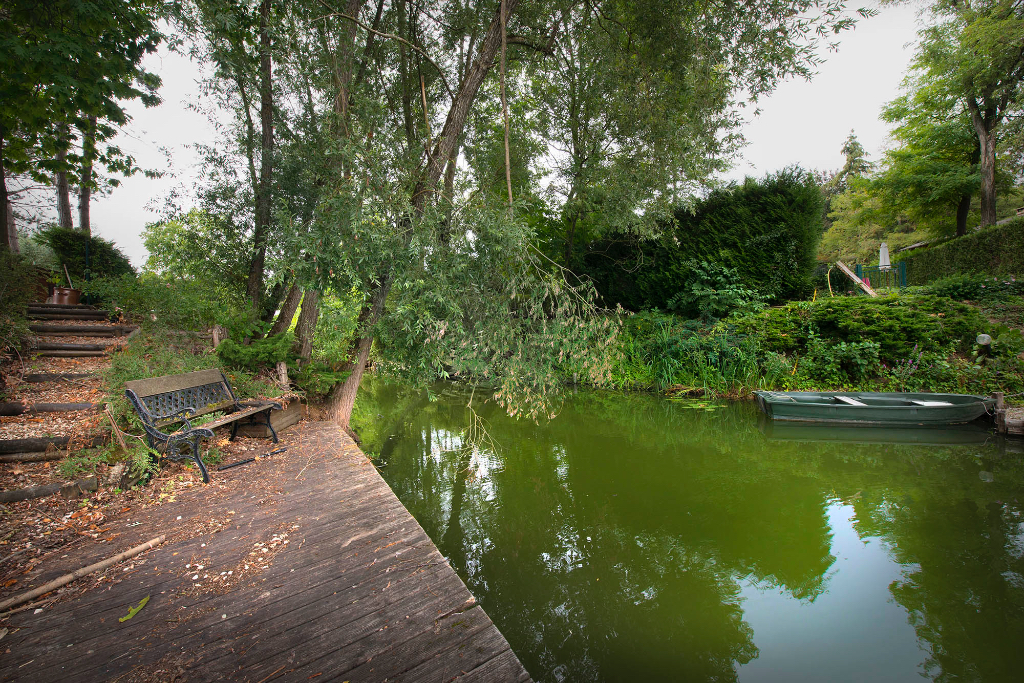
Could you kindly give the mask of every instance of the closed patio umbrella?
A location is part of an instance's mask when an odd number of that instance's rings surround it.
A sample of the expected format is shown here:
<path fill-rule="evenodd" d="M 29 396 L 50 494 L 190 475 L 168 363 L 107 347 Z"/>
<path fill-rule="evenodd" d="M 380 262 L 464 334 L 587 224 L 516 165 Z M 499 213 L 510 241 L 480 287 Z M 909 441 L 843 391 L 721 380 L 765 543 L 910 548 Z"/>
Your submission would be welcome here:
<path fill-rule="evenodd" d="M 880 247 L 879 258 L 879 267 L 883 270 L 887 270 L 891 267 L 888 247 L 886 243 L 882 242 Z"/>

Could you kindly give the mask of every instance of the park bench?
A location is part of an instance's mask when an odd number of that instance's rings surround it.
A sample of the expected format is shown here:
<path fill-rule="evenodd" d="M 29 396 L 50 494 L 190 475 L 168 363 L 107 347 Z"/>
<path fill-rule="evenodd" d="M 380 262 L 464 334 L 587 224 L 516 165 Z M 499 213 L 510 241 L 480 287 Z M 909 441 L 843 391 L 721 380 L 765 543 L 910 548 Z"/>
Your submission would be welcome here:
<path fill-rule="evenodd" d="M 278 438 L 270 419 L 270 411 L 283 409 L 280 404 L 270 401 L 243 403 L 238 401 L 226 376 L 218 368 L 188 373 L 125 382 L 126 395 L 142 421 L 149 446 L 167 459 L 178 460 L 191 458 L 199 468 L 204 482 L 209 483 L 209 475 L 199 453 L 199 440 L 214 437 L 213 429 L 231 423 L 231 441 L 236 437 L 239 421 L 267 425 L 275 443 Z M 194 428 L 190 419 L 215 412 L 224 412 L 225 414 Z M 181 423 L 177 430 L 166 432 L 160 430 Z"/>

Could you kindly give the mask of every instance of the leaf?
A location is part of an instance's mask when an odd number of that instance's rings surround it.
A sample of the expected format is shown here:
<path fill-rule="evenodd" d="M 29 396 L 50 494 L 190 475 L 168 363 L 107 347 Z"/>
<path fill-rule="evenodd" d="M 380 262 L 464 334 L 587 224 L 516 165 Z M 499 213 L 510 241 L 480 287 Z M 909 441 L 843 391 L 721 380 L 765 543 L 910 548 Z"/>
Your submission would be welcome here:
<path fill-rule="evenodd" d="M 119 622 L 124 622 L 131 619 L 133 617 L 149 602 L 150 596 L 145 596 L 136 607 L 130 607 L 128 614 L 126 616 L 119 618 Z"/>

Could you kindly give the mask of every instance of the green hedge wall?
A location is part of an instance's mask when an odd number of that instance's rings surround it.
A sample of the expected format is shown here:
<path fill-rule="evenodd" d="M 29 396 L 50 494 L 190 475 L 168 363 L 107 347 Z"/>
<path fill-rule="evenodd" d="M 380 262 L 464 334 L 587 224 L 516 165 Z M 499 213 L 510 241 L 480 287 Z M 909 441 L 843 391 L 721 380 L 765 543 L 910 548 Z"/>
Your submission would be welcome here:
<path fill-rule="evenodd" d="M 926 284 L 931 281 L 953 275 L 973 273 L 997 276 L 1024 275 L 1024 218 L 1018 218 L 1006 224 L 981 230 L 966 236 L 951 240 L 934 247 L 915 251 L 909 255 L 898 259 L 907 262 L 909 284 Z"/>
<path fill-rule="evenodd" d="M 694 282 L 694 262 L 705 261 L 738 271 L 741 285 L 775 300 L 799 298 L 812 292 L 811 276 L 816 264 L 815 256 L 821 232 L 822 194 L 812 175 L 796 167 L 790 167 L 761 179 L 747 178 L 744 182 L 713 191 L 697 205 L 692 213 L 684 207 L 675 211 L 676 227 L 665 231 L 658 239 L 646 240 L 624 233 L 612 234 L 591 244 L 577 270 L 578 274 L 591 278 L 608 308 L 618 304 L 629 310 L 666 309 L 670 300 Z"/>

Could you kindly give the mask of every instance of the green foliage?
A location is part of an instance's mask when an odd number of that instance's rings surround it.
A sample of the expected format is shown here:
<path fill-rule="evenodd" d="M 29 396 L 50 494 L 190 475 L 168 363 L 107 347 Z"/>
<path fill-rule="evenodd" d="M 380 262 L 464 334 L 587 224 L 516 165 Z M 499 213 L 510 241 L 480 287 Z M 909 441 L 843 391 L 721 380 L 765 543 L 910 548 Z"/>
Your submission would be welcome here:
<path fill-rule="evenodd" d="M 907 261 L 908 279 L 911 284 L 926 284 L 932 280 L 960 274 L 986 274 L 1006 278 L 1024 273 L 1024 218 L 1019 218 L 999 226 L 995 226 L 974 232 L 966 236 L 950 240 L 933 247 L 918 249 L 898 259 Z"/>
<path fill-rule="evenodd" d="M 71 129 L 90 129 L 97 144 L 110 139 L 128 119 L 123 107 L 127 100 L 140 99 L 147 107 L 160 102 L 154 93 L 161 80 L 140 67 L 144 56 L 155 51 L 162 37 L 155 25 L 158 3 L 153 0 L 51 0 L 42 4 L 33 0 L 6 0 L 0 18 L 0 127 L 2 165 L 7 173 L 27 174 L 37 181 L 50 182 L 52 172 L 76 170 L 81 163 L 101 162 L 112 172 L 130 174 L 137 170 L 133 159 L 115 145 L 75 144 Z M 62 161 L 57 153 L 61 149 L 68 153 Z"/>
<path fill-rule="evenodd" d="M 692 210 L 678 209 L 675 213 L 677 225 L 673 228 L 666 227 L 660 239 L 643 240 L 631 235 L 621 234 L 593 243 L 586 257 L 582 272 L 592 278 L 608 306 L 619 304 L 628 309 L 667 308 L 670 299 L 688 287 L 694 259 L 737 271 L 741 286 L 774 300 L 793 298 L 809 292 L 817 245 L 821 230 L 822 194 L 812 175 L 797 168 L 789 168 L 760 180 L 749 178 L 742 184 L 715 191 Z"/>
<path fill-rule="evenodd" d="M 817 335 L 813 329 L 809 331 L 806 353 L 800 358 L 801 364 L 799 368 L 803 375 L 817 383 L 829 386 L 863 382 L 874 375 L 880 368 L 880 343 L 872 341 L 850 342 L 827 342 Z"/>
<path fill-rule="evenodd" d="M 269 337 L 262 336 L 270 329 L 270 324 L 259 321 L 250 321 L 240 317 L 226 325 L 230 337 L 217 346 L 217 354 L 221 361 L 228 366 L 253 372 L 275 366 L 278 362 L 294 360 L 292 349 L 294 337 L 290 331 Z"/>
<path fill-rule="evenodd" d="M 149 254 L 144 270 L 176 280 L 190 280 L 210 284 L 221 290 L 243 292 L 248 273 L 247 267 L 250 257 L 248 240 L 235 223 L 222 216 L 207 211 L 193 210 L 186 214 L 164 221 L 148 224 L 143 231 L 143 241 Z"/>
<path fill-rule="evenodd" d="M 718 264 L 694 260 L 687 264 L 690 271 L 683 290 L 669 300 L 667 306 L 669 310 L 689 318 L 699 318 L 706 322 L 722 318 L 730 313 L 757 308 L 764 298 L 755 291 L 742 285 L 736 269 L 723 267 Z"/>
<path fill-rule="evenodd" d="M 57 263 L 58 274 L 62 274 L 65 265 L 72 278 L 75 287 L 82 288 L 86 281 L 98 276 L 116 278 L 135 275 L 135 271 L 126 255 L 111 241 L 98 237 L 93 237 L 79 230 L 52 225 L 39 231 L 36 238 L 53 250 Z"/>
<path fill-rule="evenodd" d="M 808 348 L 813 335 L 830 343 L 845 342 L 849 343 L 872 342 L 879 344 L 878 358 L 883 362 L 892 364 L 905 357 L 910 349 L 916 346 L 922 351 L 945 351 L 951 347 L 961 353 L 969 353 L 977 334 L 992 326 L 975 308 L 945 298 L 928 295 L 914 296 L 906 295 L 874 298 L 860 297 L 821 298 L 814 302 L 795 302 L 740 319 L 736 324 L 738 330 L 758 338 L 764 349 L 789 354 L 804 354 Z"/>
<path fill-rule="evenodd" d="M 83 283 L 85 293 L 95 297 L 112 311 L 120 311 L 129 319 L 149 327 L 168 327 L 187 330 L 205 330 L 227 315 L 237 314 L 241 306 L 239 294 L 225 290 L 212 283 L 202 281 L 167 278 L 144 272 L 139 278 L 132 275 L 99 278 Z"/>
<path fill-rule="evenodd" d="M 992 338 L 991 348 L 990 352 L 992 357 L 997 358 L 1016 358 L 1024 349 L 1024 337 L 1020 329 L 1012 328 L 1002 325 L 997 325 L 991 329 L 989 333 Z"/>
<path fill-rule="evenodd" d="M 344 381 L 351 372 L 347 370 L 337 370 L 330 366 L 317 363 L 307 363 L 300 368 L 295 379 L 296 383 L 304 392 L 308 400 L 316 400 L 324 397 L 339 383 Z"/>
<path fill-rule="evenodd" d="M 0 358 L 5 357 L 19 347 L 29 334 L 24 306 L 34 298 L 41 273 L 21 256 L 0 247 Z"/>
<path fill-rule="evenodd" d="M 922 289 L 926 292 L 938 296 L 942 296 L 961 301 L 984 301 L 988 302 L 1001 300 L 1013 295 L 1019 295 L 1024 294 L 1024 280 L 1019 281 L 1013 276 L 1006 278 L 1000 278 L 977 274 L 961 274 L 938 279 L 931 282 Z"/>

